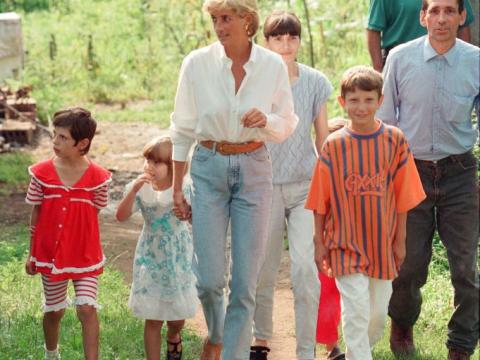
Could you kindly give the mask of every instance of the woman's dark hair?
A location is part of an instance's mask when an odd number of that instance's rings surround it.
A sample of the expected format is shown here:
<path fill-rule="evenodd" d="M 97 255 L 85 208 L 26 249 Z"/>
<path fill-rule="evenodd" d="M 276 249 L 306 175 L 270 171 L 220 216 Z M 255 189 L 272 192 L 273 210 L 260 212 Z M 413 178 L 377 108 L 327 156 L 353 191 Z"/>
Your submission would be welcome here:
<path fill-rule="evenodd" d="M 266 17 L 263 28 L 263 31 L 265 39 L 268 39 L 269 37 L 288 34 L 292 36 L 297 36 L 301 37 L 301 25 L 300 21 L 297 16 L 293 13 L 285 11 L 277 10 Z"/>

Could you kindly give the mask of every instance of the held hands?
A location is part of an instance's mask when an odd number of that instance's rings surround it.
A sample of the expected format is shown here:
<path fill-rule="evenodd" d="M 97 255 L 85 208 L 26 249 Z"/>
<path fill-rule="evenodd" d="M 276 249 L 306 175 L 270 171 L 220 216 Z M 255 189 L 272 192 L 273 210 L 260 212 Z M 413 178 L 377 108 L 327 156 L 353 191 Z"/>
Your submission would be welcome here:
<path fill-rule="evenodd" d="M 243 116 L 242 115 L 241 122 L 245 128 L 251 128 L 266 128 L 265 127 L 267 123 L 267 118 L 265 114 L 259 110 L 255 108 L 248 110 Z"/>
<path fill-rule="evenodd" d="M 173 211 L 175 215 L 179 220 L 186 221 L 190 221 L 191 219 L 191 207 L 187 202 L 184 196 L 183 191 L 179 190 L 174 190 L 173 195 Z"/>

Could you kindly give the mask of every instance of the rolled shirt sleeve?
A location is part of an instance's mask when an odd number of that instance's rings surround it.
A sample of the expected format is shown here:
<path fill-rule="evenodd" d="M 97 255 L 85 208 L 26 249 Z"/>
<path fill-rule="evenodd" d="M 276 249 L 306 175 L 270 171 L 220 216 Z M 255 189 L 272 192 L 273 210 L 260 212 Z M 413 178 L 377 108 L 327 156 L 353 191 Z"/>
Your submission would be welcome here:
<path fill-rule="evenodd" d="M 173 147 L 173 160 L 178 161 L 186 161 L 190 149 L 195 139 L 195 129 L 197 121 L 197 111 L 194 94 L 194 89 L 191 74 L 191 57 L 187 56 L 184 60 L 180 69 L 178 86 L 175 98 L 174 110 L 171 116 L 170 134 L 172 139 Z"/>
<path fill-rule="evenodd" d="M 385 123 L 391 125 L 398 126 L 397 111 L 399 104 L 399 99 L 395 71 L 395 64 L 390 55 L 387 59 L 383 72 L 384 81 L 383 94 L 383 102 L 380 108 L 376 113 L 376 117 L 380 119 Z"/>
<path fill-rule="evenodd" d="M 278 71 L 276 91 L 274 95 L 271 113 L 267 114 L 267 123 L 263 131 L 266 133 L 265 140 L 274 143 L 279 143 L 286 139 L 295 129 L 298 123 L 298 118 L 295 114 L 292 94 L 287 71 L 286 65 L 282 64 Z"/>

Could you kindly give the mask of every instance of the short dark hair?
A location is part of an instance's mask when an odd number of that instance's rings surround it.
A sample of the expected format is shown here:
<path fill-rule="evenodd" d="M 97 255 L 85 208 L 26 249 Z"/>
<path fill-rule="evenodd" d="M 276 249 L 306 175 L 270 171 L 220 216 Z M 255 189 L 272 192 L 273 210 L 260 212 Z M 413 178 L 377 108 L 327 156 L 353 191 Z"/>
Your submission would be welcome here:
<path fill-rule="evenodd" d="M 264 37 L 267 39 L 272 36 L 283 35 L 288 34 L 292 36 L 297 36 L 301 37 L 301 22 L 295 14 L 291 12 L 276 10 L 266 17 L 263 28 Z"/>
<path fill-rule="evenodd" d="M 464 0 L 457 0 L 458 8 L 458 12 L 460 13 L 464 11 L 465 7 Z M 430 0 L 422 0 L 422 11 L 426 11 L 428 9 L 429 1 Z"/>
<path fill-rule="evenodd" d="M 58 111 L 54 114 L 53 121 L 54 127 L 68 128 L 72 137 L 75 141 L 76 146 L 80 140 L 88 139 L 89 143 L 85 149 L 83 149 L 82 154 L 87 154 L 90 148 L 91 142 L 95 134 L 97 125 L 96 121 L 92 118 L 91 114 L 88 110 L 78 107 Z"/>
<path fill-rule="evenodd" d="M 352 92 L 358 89 L 365 91 L 376 91 L 380 99 L 382 94 L 383 80 L 381 73 L 368 66 L 356 66 L 349 69 L 343 74 L 340 85 L 341 89 L 341 96 L 345 99 L 347 92 Z"/>

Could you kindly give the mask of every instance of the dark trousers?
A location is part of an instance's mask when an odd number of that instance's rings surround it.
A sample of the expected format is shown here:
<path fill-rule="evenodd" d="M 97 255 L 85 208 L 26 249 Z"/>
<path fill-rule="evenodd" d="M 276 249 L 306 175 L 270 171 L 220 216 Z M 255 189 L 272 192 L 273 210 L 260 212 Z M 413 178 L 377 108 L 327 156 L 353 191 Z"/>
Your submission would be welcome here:
<path fill-rule="evenodd" d="M 434 162 L 415 160 L 427 198 L 408 213 L 407 228 L 407 253 L 398 278 L 393 281 L 393 292 L 389 306 L 389 315 L 398 325 L 405 328 L 414 325 L 420 314 L 422 301 L 421 288 L 426 282 L 432 253 L 432 241 L 436 228 L 443 244 L 446 248 L 454 293 L 454 311 L 448 325 L 448 334 L 447 347 L 462 349 L 473 353 L 479 338 L 479 281 L 477 267 L 477 252 L 479 237 L 479 205 L 477 177 L 477 160 L 472 153 L 459 154 Z"/>

